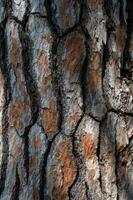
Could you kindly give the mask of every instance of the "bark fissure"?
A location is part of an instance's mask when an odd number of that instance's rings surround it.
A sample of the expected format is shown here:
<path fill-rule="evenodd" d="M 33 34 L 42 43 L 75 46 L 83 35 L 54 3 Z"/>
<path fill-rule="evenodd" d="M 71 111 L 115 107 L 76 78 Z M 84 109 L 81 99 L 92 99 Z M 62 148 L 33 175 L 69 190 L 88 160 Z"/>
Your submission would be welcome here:
<path fill-rule="evenodd" d="M 51 142 L 48 142 L 47 147 L 47 149 L 45 153 L 44 157 L 42 161 L 42 166 L 40 174 L 40 181 L 39 192 L 40 196 L 39 194 L 39 200 L 41 200 L 45 199 L 45 194 L 44 190 L 45 192 L 46 182 L 46 175 L 47 177 L 46 170 L 48 156 L 50 152 L 51 146 L 53 141 L 49 141 Z"/>
<path fill-rule="evenodd" d="M 9 71 L 8 67 L 6 63 L 6 53 L 7 51 L 6 46 L 5 33 L 4 27 L 5 29 L 6 20 L 5 23 L 2 24 L 0 28 L 1 30 L 1 40 L 2 40 L 0 45 L 1 51 L 0 59 L 1 65 L 1 71 L 4 78 L 4 98 L 5 100 L 3 108 L 2 119 L 2 161 L 1 168 L 0 185 L 0 195 L 1 195 L 4 189 L 5 185 L 6 175 L 6 171 L 8 162 L 9 150 L 8 130 L 8 106 L 10 102 L 11 98 L 11 93 L 10 82 Z"/>

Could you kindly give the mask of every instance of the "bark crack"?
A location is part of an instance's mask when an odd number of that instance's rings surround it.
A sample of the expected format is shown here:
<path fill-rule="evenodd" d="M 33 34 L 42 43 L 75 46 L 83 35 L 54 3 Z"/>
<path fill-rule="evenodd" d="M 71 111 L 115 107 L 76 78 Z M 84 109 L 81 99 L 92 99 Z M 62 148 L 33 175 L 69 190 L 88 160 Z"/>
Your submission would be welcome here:
<path fill-rule="evenodd" d="M 8 108 L 11 98 L 11 90 L 10 83 L 9 70 L 6 61 L 6 50 L 7 52 L 6 46 L 6 42 L 4 32 L 6 21 L 4 23 L 0 25 L 0 29 L 2 41 L 0 41 L 1 43 L 1 50 L 3 50 L 4 51 L 0 52 L 0 62 L 1 70 L 4 80 L 4 98 L 5 102 L 4 103 L 4 107 L 2 115 L 2 151 L 2 160 L 1 169 L 0 186 L 0 195 L 1 195 L 4 189 L 5 185 L 6 175 L 6 171 L 8 162 L 9 150 L 8 132 Z"/>

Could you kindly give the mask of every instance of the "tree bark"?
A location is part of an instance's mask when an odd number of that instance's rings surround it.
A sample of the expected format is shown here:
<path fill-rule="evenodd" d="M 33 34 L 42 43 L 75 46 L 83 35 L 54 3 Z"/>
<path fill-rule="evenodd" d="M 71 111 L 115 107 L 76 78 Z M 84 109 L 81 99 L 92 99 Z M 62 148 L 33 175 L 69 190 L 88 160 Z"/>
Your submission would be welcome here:
<path fill-rule="evenodd" d="M 133 4 L 132 0 L 11 0 L 0 0 L 0 200 L 133 200 L 133 11 Z"/>

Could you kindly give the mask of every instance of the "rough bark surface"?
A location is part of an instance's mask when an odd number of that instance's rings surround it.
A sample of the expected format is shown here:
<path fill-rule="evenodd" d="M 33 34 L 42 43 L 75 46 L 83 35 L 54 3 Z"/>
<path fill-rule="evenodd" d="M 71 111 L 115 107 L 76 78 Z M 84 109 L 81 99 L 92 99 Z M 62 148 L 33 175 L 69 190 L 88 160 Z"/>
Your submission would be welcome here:
<path fill-rule="evenodd" d="M 0 0 L 0 200 L 133 200 L 133 0 Z"/>

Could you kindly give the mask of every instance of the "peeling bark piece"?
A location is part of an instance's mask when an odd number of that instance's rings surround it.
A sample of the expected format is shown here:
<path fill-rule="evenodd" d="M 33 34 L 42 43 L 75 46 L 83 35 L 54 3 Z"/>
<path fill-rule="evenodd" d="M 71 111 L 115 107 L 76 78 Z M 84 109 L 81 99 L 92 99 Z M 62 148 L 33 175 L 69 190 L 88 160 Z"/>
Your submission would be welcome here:
<path fill-rule="evenodd" d="M 81 85 L 82 83 L 80 82 L 82 67 L 85 57 L 85 45 L 84 36 L 80 33 L 77 31 L 70 34 L 68 34 L 66 38 L 60 42 L 57 52 L 57 60 L 59 79 L 59 83 L 61 87 L 63 111 L 63 119 L 62 126 L 63 130 L 62 130 L 64 134 L 68 135 L 72 134 L 77 124 L 83 113 L 83 103 Z"/>
<path fill-rule="evenodd" d="M 99 166 L 97 155 L 98 142 L 99 132 L 99 123 L 92 119 L 91 117 L 85 116 L 80 123 L 80 124 L 75 134 L 75 139 L 74 141 L 76 154 L 77 156 L 77 164 L 78 164 L 81 162 L 80 166 L 78 167 L 81 174 L 81 186 L 84 181 L 87 186 L 87 192 L 90 197 L 92 197 L 89 199 L 96 200 L 100 200 L 102 199 L 102 195 L 100 186 L 99 177 L 100 179 Z M 77 199 L 79 198 L 80 200 L 80 195 Z"/>
<path fill-rule="evenodd" d="M 80 5 L 78 1 L 76 0 L 52 0 L 51 5 L 51 10 L 53 14 L 52 17 L 54 23 L 58 28 L 60 33 L 64 32 L 76 25 L 79 21 L 80 9 Z"/>
<path fill-rule="evenodd" d="M 100 168 L 101 174 L 102 188 L 103 196 L 104 194 L 104 199 L 112 200 L 116 200 L 117 199 L 117 195 L 116 176 L 116 165 L 116 151 L 115 147 L 116 143 L 116 133 L 115 128 L 117 119 L 117 115 L 113 113 L 109 113 L 107 116 L 107 117 L 103 122 L 101 126 L 100 141 L 101 139 L 100 146 Z"/>
<path fill-rule="evenodd" d="M 37 13 L 41 15 L 42 16 L 46 16 L 46 10 L 44 4 L 44 0 L 30 0 L 31 13 Z"/>
<path fill-rule="evenodd" d="M 69 198 L 68 194 L 69 188 L 72 184 L 75 179 L 76 175 L 76 168 L 73 154 L 72 153 L 72 142 L 71 138 L 69 138 L 65 137 L 60 134 L 61 135 L 58 135 L 52 145 L 52 147 L 48 157 L 48 159 L 46 171 L 46 180 L 45 197 L 55 200 L 68 200 Z"/>
<path fill-rule="evenodd" d="M 22 51 L 22 47 L 19 38 L 19 26 L 15 21 L 9 20 L 6 26 L 7 47 L 8 49 L 7 62 L 10 72 L 11 96 L 12 95 L 10 104 L 8 110 L 9 122 L 9 126 L 15 128 L 19 135 L 23 135 L 26 127 L 31 123 L 31 116 L 30 101 L 29 96 L 27 92 L 24 74 L 23 73 L 23 68 Z"/>
<path fill-rule="evenodd" d="M 16 178 L 16 169 L 18 169 L 18 173 L 21 181 L 21 189 L 26 183 L 26 171 L 24 165 L 24 142 L 22 138 L 20 138 L 14 128 L 10 128 L 8 132 L 9 142 L 9 148 L 8 163 L 6 171 L 6 177 L 5 188 L 2 194 L 1 199 L 1 200 L 10 199 L 11 199 L 12 195 L 12 194 L 14 191 L 15 182 Z M 6 153 L 8 153 L 7 151 Z"/>
<path fill-rule="evenodd" d="M 32 71 L 34 77 L 38 88 L 38 90 L 40 97 L 42 121 L 43 126 L 45 131 L 50 139 L 58 132 L 58 118 L 57 105 L 56 94 L 54 90 L 53 83 L 52 69 L 51 54 L 51 50 L 53 42 L 53 39 L 47 20 L 43 18 L 40 18 L 34 15 L 31 15 L 29 19 L 27 28 L 30 44 L 30 64 Z"/>
<path fill-rule="evenodd" d="M 133 185 L 133 163 L 132 165 L 133 157 L 133 141 L 131 141 L 129 145 L 124 151 L 120 154 L 117 167 L 118 179 L 118 186 L 119 184 L 118 191 L 118 195 L 120 200 L 132 200 L 133 198 L 133 189 L 132 191 Z"/>
<path fill-rule="evenodd" d="M 13 16 L 17 18 L 19 21 L 23 21 L 24 17 L 26 13 L 26 10 L 28 5 L 28 1 L 26 0 L 12 0 L 12 12 Z"/>
<path fill-rule="evenodd" d="M 4 20 L 5 16 L 5 0 L 1 0 L 0 3 L 0 23 Z"/>
<path fill-rule="evenodd" d="M 42 128 L 36 124 L 31 128 L 31 129 L 29 133 L 29 176 L 28 185 L 27 185 L 22 188 L 22 193 L 21 191 L 19 199 L 34 199 L 38 200 L 39 198 L 41 176 L 43 168 L 41 167 L 43 166 L 44 154 L 46 153 L 47 147 L 47 143 L 46 136 L 42 130 Z"/>

